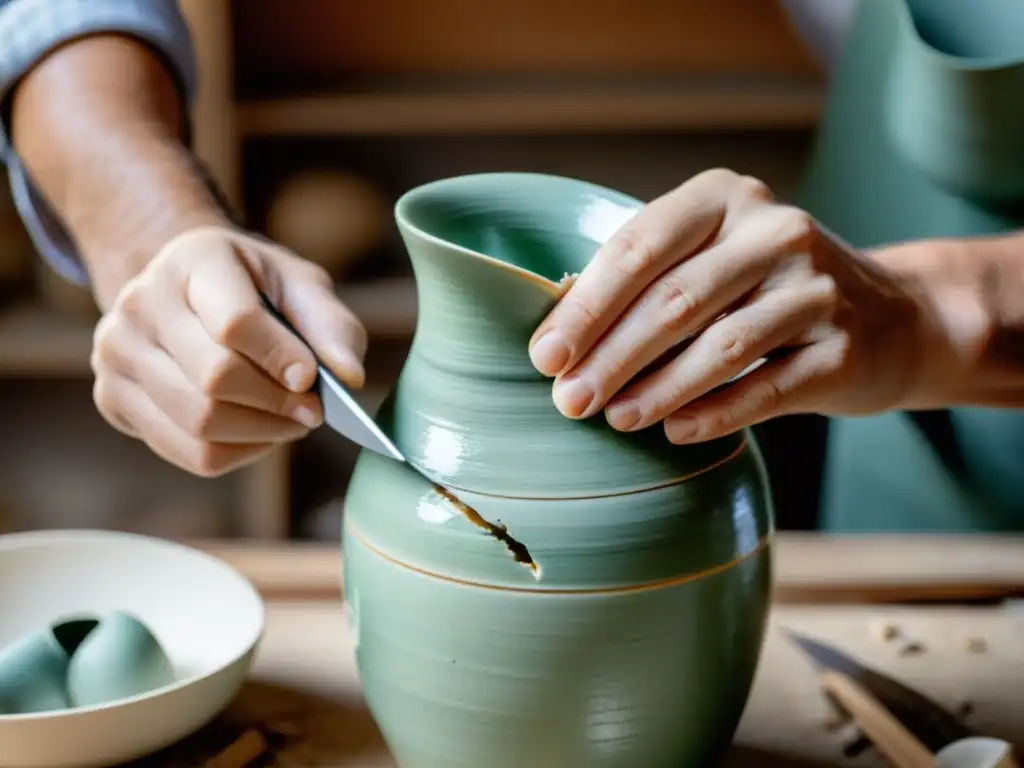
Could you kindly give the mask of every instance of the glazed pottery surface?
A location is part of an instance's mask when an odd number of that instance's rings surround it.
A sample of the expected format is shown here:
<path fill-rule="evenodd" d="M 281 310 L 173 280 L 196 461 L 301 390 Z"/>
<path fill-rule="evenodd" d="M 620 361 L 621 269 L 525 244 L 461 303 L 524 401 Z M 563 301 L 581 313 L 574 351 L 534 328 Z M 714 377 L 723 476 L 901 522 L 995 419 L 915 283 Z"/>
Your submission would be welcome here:
<path fill-rule="evenodd" d="M 967 237 L 1011 232 L 1024 227 L 1024 8 L 1017 0 L 893 0 L 889 2 L 861 2 L 831 84 L 829 101 L 813 150 L 811 166 L 799 203 L 855 246 L 866 248 L 920 238 Z M 957 408 L 924 416 L 897 413 L 831 422 L 822 507 L 822 526 L 834 530 L 1002 531 L 1024 529 L 1024 411 L 1008 409 Z"/>
<path fill-rule="evenodd" d="M 61 710 L 57 698 L 0 713 L 0 764 L 6 768 L 84 768 L 114 765 L 149 754 L 180 739 L 206 724 L 232 700 L 243 682 L 263 628 L 263 602 L 247 580 L 224 563 L 189 547 L 135 535 L 100 531 L 51 531 L 0 535 L 0 603 L 3 607 L 0 641 L 0 706 L 11 685 L 19 682 L 3 659 L 27 646 L 37 658 L 26 666 L 42 673 L 37 682 L 65 676 L 80 707 L 67 700 Z"/>
<path fill-rule="evenodd" d="M 68 654 L 48 629 L 31 633 L 10 643 L 0 651 L 0 715 L 22 714 L 63 709 L 70 706 L 65 684 L 68 665 Z"/>
<path fill-rule="evenodd" d="M 984 0 L 969 8 L 960 0 L 901 0 L 892 3 L 896 24 L 885 108 L 888 128 L 897 151 L 910 164 L 934 182 L 961 196 L 995 204 L 1016 202 L 1024 197 L 1024 54 L 1024 6 L 1017 0 Z"/>
<path fill-rule="evenodd" d="M 704 764 L 728 745 L 744 707 L 760 652 L 770 592 L 769 545 L 772 521 L 762 460 L 747 432 L 696 446 L 672 446 L 658 426 L 637 434 L 616 433 L 600 416 L 587 421 L 567 420 L 553 406 L 550 381 L 536 372 L 528 359 L 528 338 L 562 293 L 561 278 L 582 271 L 598 246 L 642 207 L 638 200 L 584 182 L 534 174 L 485 174 L 445 180 L 414 189 L 399 201 L 395 215 L 417 276 L 420 317 L 409 359 L 378 419 L 413 466 L 363 451 L 349 487 L 344 528 L 345 593 L 367 700 L 401 768 L 540 766 L 682 768 Z"/>
<path fill-rule="evenodd" d="M 113 702 L 149 692 L 173 683 L 175 679 L 173 666 L 157 639 L 145 625 L 133 616 L 118 610 L 103 618 L 81 641 L 73 651 L 68 669 L 67 687 L 69 700 L 72 706 L 80 707 Z"/>

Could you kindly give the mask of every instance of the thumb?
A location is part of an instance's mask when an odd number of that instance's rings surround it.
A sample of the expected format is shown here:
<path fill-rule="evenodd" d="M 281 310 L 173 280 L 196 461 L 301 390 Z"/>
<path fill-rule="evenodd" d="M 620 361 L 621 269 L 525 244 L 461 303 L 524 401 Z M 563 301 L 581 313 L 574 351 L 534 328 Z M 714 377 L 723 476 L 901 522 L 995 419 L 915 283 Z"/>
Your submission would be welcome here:
<path fill-rule="evenodd" d="M 349 388 L 362 388 L 365 381 L 364 360 L 368 344 L 367 334 L 361 322 L 337 297 L 332 280 L 325 270 L 283 249 L 264 246 L 263 272 L 267 283 L 277 288 L 270 294 L 276 301 L 277 308 L 302 336 L 322 363 Z"/>

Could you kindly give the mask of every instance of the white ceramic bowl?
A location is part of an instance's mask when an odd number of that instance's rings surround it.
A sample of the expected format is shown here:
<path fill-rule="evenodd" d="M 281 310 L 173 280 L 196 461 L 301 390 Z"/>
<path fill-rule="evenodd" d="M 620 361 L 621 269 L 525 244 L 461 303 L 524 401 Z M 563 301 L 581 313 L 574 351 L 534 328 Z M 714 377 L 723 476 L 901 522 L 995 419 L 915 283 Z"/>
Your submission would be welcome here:
<path fill-rule="evenodd" d="M 126 610 L 138 616 L 157 636 L 175 667 L 177 682 L 148 693 L 105 705 L 45 713 L 0 716 L 0 766 L 7 768 L 89 768 L 113 765 L 149 754 L 188 736 L 215 717 L 235 697 L 245 678 L 264 627 L 264 606 L 257 592 L 243 576 L 221 561 L 196 550 L 167 541 L 123 533 L 99 531 L 50 531 L 0 535 L 0 647 L 29 631 L 41 629 L 62 615 Z"/>

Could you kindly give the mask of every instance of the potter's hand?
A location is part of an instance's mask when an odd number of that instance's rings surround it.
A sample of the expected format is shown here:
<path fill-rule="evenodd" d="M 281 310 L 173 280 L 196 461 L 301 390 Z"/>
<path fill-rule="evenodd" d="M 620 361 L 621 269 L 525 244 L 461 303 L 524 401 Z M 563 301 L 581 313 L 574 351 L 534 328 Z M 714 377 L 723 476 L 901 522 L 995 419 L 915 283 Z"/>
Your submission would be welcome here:
<path fill-rule="evenodd" d="M 765 184 L 724 169 L 700 174 L 647 206 L 603 247 L 535 333 L 530 346 L 531 359 L 542 373 L 556 377 L 553 396 L 557 406 L 566 416 L 584 419 L 604 409 L 609 423 L 618 430 L 633 431 L 662 421 L 670 441 L 683 443 L 712 439 L 780 415 L 813 412 L 837 415 L 867 413 L 898 407 L 908 400 L 918 377 L 918 349 L 923 342 L 926 313 L 914 293 L 863 254 L 854 253 L 825 234 L 806 212 L 775 202 Z M 768 361 L 735 382 L 724 384 L 764 357 Z"/>
<path fill-rule="evenodd" d="M 116 428 L 147 443 L 161 457 L 195 474 L 214 477 L 256 460 L 279 443 L 300 438 L 323 419 L 317 395 L 308 391 L 316 376 L 315 359 L 305 344 L 264 310 L 256 287 L 260 287 L 312 346 L 322 361 L 350 386 L 362 386 L 366 335 L 360 323 L 337 299 L 327 272 L 278 246 L 222 227 L 203 227 L 174 238 L 139 274 L 126 283 L 96 329 L 91 365 L 96 375 L 94 397 L 101 414 Z"/>

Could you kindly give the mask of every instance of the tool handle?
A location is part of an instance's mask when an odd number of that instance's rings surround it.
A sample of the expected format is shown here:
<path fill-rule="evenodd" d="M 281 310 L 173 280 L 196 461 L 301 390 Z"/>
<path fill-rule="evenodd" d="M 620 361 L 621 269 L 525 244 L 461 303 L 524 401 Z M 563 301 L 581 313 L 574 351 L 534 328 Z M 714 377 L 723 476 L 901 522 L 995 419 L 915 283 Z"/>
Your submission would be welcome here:
<path fill-rule="evenodd" d="M 838 672 L 829 671 L 822 674 L 822 685 L 851 716 L 859 728 L 884 756 L 898 768 L 936 768 L 937 763 L 934 755 L 912 734 L 876 699 L 865 689 L 851 678 Z"/>

